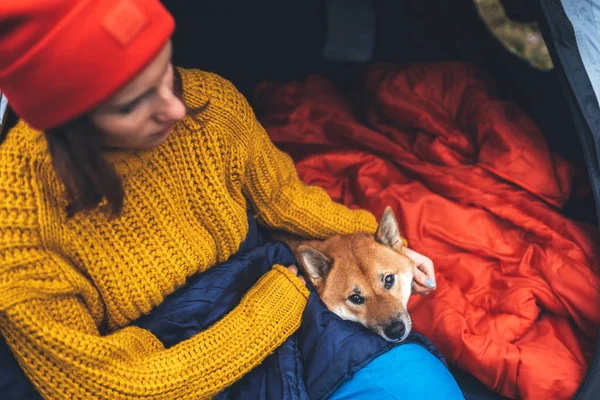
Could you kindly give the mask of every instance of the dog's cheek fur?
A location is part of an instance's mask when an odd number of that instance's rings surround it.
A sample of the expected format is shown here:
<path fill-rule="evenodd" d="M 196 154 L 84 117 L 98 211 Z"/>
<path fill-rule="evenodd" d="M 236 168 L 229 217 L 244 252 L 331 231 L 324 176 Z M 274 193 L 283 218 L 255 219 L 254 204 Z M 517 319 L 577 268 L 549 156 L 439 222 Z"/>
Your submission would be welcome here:
<path fill-rule="evenodd" d="M 338 305 L 332 310 L 331 311 L 333 312 L 341 318 L 350 321 L 359 323 L 368 328 L 367 322 L 354 312 L 350 311 L 345 305 Z"/>
<path fill-rule="evenodd" d="M 400 275 L 400 297 L 402 300 L 403 307 L 406 308 L 409 300 L 412 293 L 412 289 L 411 284 L 414 277 L 412 273 L 404 273 Z"/>

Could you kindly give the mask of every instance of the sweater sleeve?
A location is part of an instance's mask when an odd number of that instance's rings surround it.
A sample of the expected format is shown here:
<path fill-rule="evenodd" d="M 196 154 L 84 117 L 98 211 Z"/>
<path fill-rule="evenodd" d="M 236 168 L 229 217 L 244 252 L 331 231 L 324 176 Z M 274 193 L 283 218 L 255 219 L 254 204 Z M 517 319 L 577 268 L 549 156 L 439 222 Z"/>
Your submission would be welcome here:
<path fill-rule="evenodd" d="M 101 334 L 98 328 L 103 318 L 103 306 L 91 283 L 58 253 L 48 250 L 37 241 L 35 231 L 27 228 L 33 219 L 21 213 L 20 218 L 14 208 L 8 209 L 0 204 L 0 216 L 18 216 L 9 228 L 6 218 L 0 219 L 0 235 L 2 242 L 0 249 L 0 330 L 21 366 L 43 397 L 51 399 L 83 398 L 108 399 L 200 399 L 213 396 L 237 380 L 258 364 L 299 327 L 308 292 L 299 280 L 284 267 L 277 265 L 251 288 L 236 308 L 208 329 L 168 349 L 150 332 L 138 327 L 126 327 L 108 334 Z"/>
<path fill-rule="evenodd" d="M 245 196 L 252 204 L 261 223 L 275 229 L 279 229 L 309 238 L 323 239 L 338 234 L 346 234 L 360 232 L 375 233 L 378 225 L 374 216 L 368 210 L 352 210 L 341 204 L 334 202 L 322 188 L 305 184 L 299 179 L 292 159 L 285 153 L 276 148 L 259 122 L 247 100 L 230 81 L 213 73 L 196 70 L 180 69 L 186 88 L 185 99 L 188 106 L 199 107 L 209 103 L 207 111 L 202 113 L 207 124 L 219 125 L 219 132 L 228 135 L 226 140 L 234 143 L 237 148 L 235 159 L 243 160 L 244 167 L 242 184 Z"/>
<path fill-rule="evenodd" d="M 246 116 L 246 128 L 252 150 L 246 173 L 245 188 L 247 195 L 258 211 L 259 217 L 266 225 L 276 229 L 281 229 L 305 237 L 323 239 L 338 234 L 348 234 L 359 232 L 374 233 L 377 229 L 377 222 L 373 214 L 366 210 L 353 210 L 332 200 L 323 188 L 304 184 L 299 178 L 292 159 L 289 155 L 281 151 L 272 143 L 265 130 L 256 118 L 246 99 L 239 93 L 239 101 L 246 110 L 241 114 Z"/>

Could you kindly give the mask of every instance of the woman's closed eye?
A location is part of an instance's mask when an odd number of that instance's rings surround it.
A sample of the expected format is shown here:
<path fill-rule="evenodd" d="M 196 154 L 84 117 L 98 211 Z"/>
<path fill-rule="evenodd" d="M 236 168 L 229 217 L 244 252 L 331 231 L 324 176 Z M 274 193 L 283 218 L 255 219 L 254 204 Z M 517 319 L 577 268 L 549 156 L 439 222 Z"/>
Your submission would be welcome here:
<path fill-rule="evenodd" d="M 142 103 L 142 101 L 149 97 L 153 92 L 153 91 L 145 94 L 137 98 L 131 102 L 125 105 L 121 106 L 119 106 L 118 111 L 121 114 L 129 114 L 136 110 L 138 106 Z"/>

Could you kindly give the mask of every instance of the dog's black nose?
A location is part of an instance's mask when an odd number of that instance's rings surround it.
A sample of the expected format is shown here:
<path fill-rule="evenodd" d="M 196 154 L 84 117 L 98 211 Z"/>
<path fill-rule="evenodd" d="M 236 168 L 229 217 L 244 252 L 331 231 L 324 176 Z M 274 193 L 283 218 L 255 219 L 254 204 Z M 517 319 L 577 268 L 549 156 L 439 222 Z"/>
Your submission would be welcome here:
<path fill-rule="evenodd" d="M 394 321 L 393 323 L 386 327 L 384 331 L 386 336 L 391 339 L 400 339 L 405 333 L 405 323 L 399 320 L 398 321 Z"/>

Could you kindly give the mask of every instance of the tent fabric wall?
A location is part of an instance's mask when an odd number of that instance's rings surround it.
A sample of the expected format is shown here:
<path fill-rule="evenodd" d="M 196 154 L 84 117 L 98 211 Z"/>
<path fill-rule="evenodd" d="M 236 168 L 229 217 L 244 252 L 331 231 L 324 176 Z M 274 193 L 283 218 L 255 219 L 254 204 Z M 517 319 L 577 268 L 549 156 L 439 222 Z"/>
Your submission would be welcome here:
<path fill-rule="evenodd" d="M 591 83 L 587 74 L 577 47 L 573 27 L 562 5 L 560 0 L 543 0 L 538 4 L 538 21 L 552 57 L 557 71 L 561 87 L 567 100 L 570 113 L 575 123 L 577 136 L 582 145 L 583 153 L 595 199 L 597 208 L 600 203 L 600 157 L 598 153 L 600 146 L 600 110 Z M 600 399 L 600 342 L 597 341 L 595 355 L 588 368 L 588 372 L 575 397 L 575 400 Z"/>

